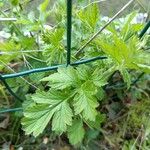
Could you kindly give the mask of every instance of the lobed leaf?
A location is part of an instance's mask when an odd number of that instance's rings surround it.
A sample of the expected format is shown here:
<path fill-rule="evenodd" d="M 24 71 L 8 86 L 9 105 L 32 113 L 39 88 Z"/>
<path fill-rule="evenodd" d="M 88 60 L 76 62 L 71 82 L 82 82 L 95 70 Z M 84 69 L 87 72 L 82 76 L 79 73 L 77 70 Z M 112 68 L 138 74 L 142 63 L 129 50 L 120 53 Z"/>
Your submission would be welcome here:
<path fill-rule="evenodd" d="M 43 79 L 40 81 L 49 81 L 49 84 L 52 88 L 57 89 L 64 89 L 68 87 L 72 87 L 77 85 L 79 80 L 78 81 L 78 76 L 76 70 L 72 67 L 68 66 L 70 67 L 65 68 L 61 67 L 62 68 L 58 68 L 58 72 L 50 75 L 50 76 Z"/>
<path fill-rule="evenodd" d="M 48 92 L 41 92 L 39 90 L 36 94 L 32 95 L 32 99 L 33 99 L 35 103 L 29 105 L 24 111 L 24 117 L 22 120 L 23 129 L 24 129 L 27 134 L 29 134 L 33 133 L 34 136 L 38 136 L 41 132 L 42 133 L 45 128 L 51 119 L 52 119 L 52 129 L 57 132 L 61 133 L 66 131 L 68 126 L 72 125 L 72 119 L 73 113 L 72 115 L 72 110 L 70 107 L 68 102 L 67 101 L 69 98 L 67 94 L 66 96 L 63 92 L 61 93 L 57 91 L 51 90 Z"/>
<path fill-rule="evenodd" d="M 81 143 L 84 137 L 85 133 L 85 131 L 83 127 L 83 123 L 81 119 L 79 120 L 74 120 L 72 125 L 73 126 L 69 127 L 68 131 L 68 135 L 70 143 L 74 145 Z"/>
<path fill-rule="evenodd" d="M 94 121 L 97 114 L 97 112 L 95 108 L 98 106 L 98 103 L 96 98 L 95 95 L 97 93 L 97 89 L 91 81 L 88 81 L 84 83 L 77 91 L 77 93 L 74 98 L 74 104 L 73 104 L 75 112 L 76 115 L 82 113 L 84 118 L 87 120 L 89 120 Z"/>

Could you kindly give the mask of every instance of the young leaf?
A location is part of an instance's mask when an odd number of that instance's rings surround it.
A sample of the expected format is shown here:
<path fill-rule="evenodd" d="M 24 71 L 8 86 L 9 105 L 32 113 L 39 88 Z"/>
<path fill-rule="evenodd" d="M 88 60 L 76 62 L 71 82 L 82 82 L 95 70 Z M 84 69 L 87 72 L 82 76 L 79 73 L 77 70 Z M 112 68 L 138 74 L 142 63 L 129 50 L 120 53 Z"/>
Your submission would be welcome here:
<path fill-rule="evenodd" d="M 142 71 L 146 73 L 150 73 L 150 66 L 142 64 L 136 64 Z"/>
<path fill-rule="evenodd" d="M 43 56 L 44 56 L 48 65 L 57 64 L 65 63 L 64 62 L 66 58 L 65 49 L 62 39 L 63 41 L 64 29 L 62 28 L 58 28 L 60 29 L 55 29 L 48 31 L 47 31 L 42 35 L 42 39 L 46 45 L 45 48 L 44 53 L 43 51 Z"/>
<path fill-rule="evenodd" d="M 40 6 L 40 10 L 44 13 L 46 10 L 50 1 L 51 0 L 44 0 L 44 1 Z"/>
<path fill-rule="evenodd" d="M 39 7 L 40 15 L 39 20 L 43 22 L 45 21 L 45 20 L 48 15 L 47 9 L 48 5 L 50 2 L 50 0 L 44 0 L 44 1 Z"/>
<path fill-rule="evenodd" d="M 120 70 L 122 77 L 123 75 L 123 79 L 127 84 L 127 88 L 130 88 L 131 82 L 131 78 L 129 73 L 126 69 L 122 69 Z"/>
<path fill-rule="evenodd" d="M 5 54 L 4 55 L 2 54 L 0 54 L 0 59 L 0 61 L 3 62 L 3 63 L 2 65 L 2 63 L 0 65 L 0 69 L 3 69 L 4 67 L 4 65 L 3 64 L 6 64 L 7 64 L 13 60 L 16 60 L 18 57 L 19 59 L 19 57 L 21 53 L 17 53 L 21 49 L 21 45 L 19 44 L 17 44 L 13 42 L 0 42 L 0 52 L 1 53 L 1 52 Z M 15 53 L 11 53 L 12 51 L 15 52 L 17 52 Z M 6 53 L 8 55 L 5 55 Z"/>
<path fill-rule="evenodd" d="M 78 17 L 85 23 L 90 27 L 93 29 L 95 29 L 96 24 L 99 19 L 99 12 L 98 5 L 97 4 L 93 4 L 91 5 L 90 5 L 86 8 L 82 9 L 78 14 Z"/>
<path fill-rule="evenodd" d="M 63 38 L 64 33 L 64 29 L 62 28 L 58 29 L 57 29 L 49 31 L 43 34 L 42 37 L 43 41 L 47 44 L 51 44 L 55 46 L 55 47 L 59 46 L 59 45 Z"/>
<path fill-rule="evenodd" d="M 123 24 L 123 28 L 121 30 L 121 35 L 123 36 L 124 40 L 128 40 L 131 36 L 134 36 L 132 35 L 136 32 L 133 32 L 132 28 L 133 24 L 132 26 L 131 22 L 135 17 L 137 13 L 138 12 L 134 12 L 130 14 L 125 18 L 125 23 Z"/>
<path fill-rule="evenodd" d="M 81 119 L 79 120 L 74 120 L 72 125 L 73 126 L 69 127 L 68 131 L 68 135 L 70 143 L 74 145 L 81 143 L 84 137 L 85 133 L 85 131 L 83 127 L 83 123 Z"/>

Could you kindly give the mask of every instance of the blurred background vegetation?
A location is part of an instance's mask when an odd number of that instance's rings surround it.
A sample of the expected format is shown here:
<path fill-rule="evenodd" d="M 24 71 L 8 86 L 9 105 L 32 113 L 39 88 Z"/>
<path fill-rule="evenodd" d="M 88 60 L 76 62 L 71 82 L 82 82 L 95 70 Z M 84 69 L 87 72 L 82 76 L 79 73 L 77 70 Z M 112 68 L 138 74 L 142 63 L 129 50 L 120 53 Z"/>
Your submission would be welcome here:
<path fill-rule="evenodd" d="M 111 16 L 118 12 L 129 0 L 97 0 L 102 2 L 99 3 L 100 7 L 101 13 L 102 14 L 105 16 Z M 136 10 L 140 10 L 142 12 L 148 12 L 150 9 L 150 0 L 135 0 L 135 2 L 129 6 L 125 12 L 123 13 L 126 14 L 132 11 Z M 28 10 L 32 10 L 35 11 L 39 5 L 39 4 L 43 2 L 43 0 L 30 0 L 33 2 L 28 4 Z M 73 2 L 75 2 L 78 5 L 77 1 L 79 1 L 77 0 Z M 53 1 L 55 0 L 51 0 L 51 3 L 55 2 Z M 86 2 L 88 1 L 80 0 L 81 1 Z M 7 7 L 6 9 L 10 6 L 5 6 Z"/>
<path fill-rule="evenodd" d="M 102 0 L 102 2 L 100 2 L 100 9 L 102 14 L 106 16 L 111 16 L 118 12 L 121 8 L 122 7 L 130 0 L 104 0 L 104 1 Z M 148 11 L 150 8 L 150 0 L 135 0 L 135 2 L 128 7 L 130 8 L 126 8 L 128 9 L 123 13 L 125 14 L 130 12 L 134 10 L 140 10 L 142 12 Z M 39 6 L 39 4 L 44 0 L 35 0 L 32 2 L 33 3 L 29 5 L 29 8 L 32 8 L 33 10 Z M 55 0 L 51 0 L 52 2 Z M 83 2 L 85 1 L 83 0 L 82 0 Z"/>

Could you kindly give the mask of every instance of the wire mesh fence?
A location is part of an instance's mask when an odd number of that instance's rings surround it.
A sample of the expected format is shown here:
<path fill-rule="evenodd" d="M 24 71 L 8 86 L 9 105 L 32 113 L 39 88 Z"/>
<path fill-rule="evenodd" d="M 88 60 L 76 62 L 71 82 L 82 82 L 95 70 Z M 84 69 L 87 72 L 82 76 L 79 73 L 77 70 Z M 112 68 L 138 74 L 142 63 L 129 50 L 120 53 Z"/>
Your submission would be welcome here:
<path fill-rule="evenodd" d="M 89 63 L 95 61 L 106 59 L 108 58 L 104 56 L 99 56 L 87 59 L 77 61 L 72 63 L 71 60 L 71 44 L 72 38 L 71 40 L 72 34 L 72 0 L 67 0 L 67 38 L 67 51 L 66 60 L 66 64 L 61 64 L 59 65 L 46 67 L 42 68 L 38 68 L 25 71 L 11 74 L 3 74 L 5 75 L 0 74 L 0 79 L 6 88 L 12 96 L 13 96 L 18 100 L 22 102 L 23 100 L 14 93 L 7 82 L 7 79 L 21 77 L 23 76 L 27 76 L 34 73 L 44 72 L 48 71 L 57 70 L 59 67 L 71 65 L 69 66 L 77 66 L 83 64 Z M 82 53 L 83 52 L 85 47 L 93 41 L 104 29 L 108 26 L 129 6 L 134 2 L 134 0 L 130 0 L 127 4 L 122 7 L 106 24 L 96 33 L 82 46 L 78 49 L 76 53 L 76 57 L 78 58 L 78 55 Z M 149 28 L 150 26 L 150 21 L 148 21 L 144 28 L 139 35 L 139 38 L 142 38 Z M 23 109 L 21 108 L 14 108 L 10 109 L 10 108 L 8 109 L 0 110 L 0 113 L 3 113 L 20 111 Z M 145 74 L 143 73 L 139 75 L 135 81 L 133 81 L 132 85 L 133 85 Z M 7 18 L 4 18 L 2 21 L 7 20 L 7 21 L 11 19 Z M 10 21 L 14 21 L 14 19 L 13 19 Z"/>

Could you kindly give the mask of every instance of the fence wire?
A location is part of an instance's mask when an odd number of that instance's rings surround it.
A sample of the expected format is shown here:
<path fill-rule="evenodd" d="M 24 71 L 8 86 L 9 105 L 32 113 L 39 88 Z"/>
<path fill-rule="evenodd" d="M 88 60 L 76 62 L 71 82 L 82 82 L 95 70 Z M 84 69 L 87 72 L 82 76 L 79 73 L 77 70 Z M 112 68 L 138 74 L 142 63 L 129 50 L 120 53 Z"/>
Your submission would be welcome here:
<path fill-rule="evenodd" d="M 72 32 L 72 0 L 67 0 L 67 37 L 67 49 L 66 64 L 56 65 L 58 66 L 53 66 L 42 68 L 38 68 L 25 71 L 17 73 L 10 74 L 6 74 L 4 75 L 0 74 L 0 79 L 4 85 L 11 95 L 15 97 L 18 100 L 22 102 L 23 100 L 14 93 L 7 82 L 6 83 L 6 79 L 15 78 L 23 76 L 27 76 L 34 73 L 44 72 L 49 71 L 56 70 L 60 67 L 65 66 L 67 67 L 68 65 L 75 66 L 88 63 L 99 60 L 107 59 L 107 57 L 105 56 L 99 56 L 91 58 L 84 60 L 77 61 L 73 63 L 71 63 L 71 44 L 72 38 L 71 40 Z M 79 49 L 77 51 L 76 56 L 78 57 L 80 53 L 82 53 L 85 47 L 94 39 L 112 22 L 135 0 L 130 0 L 127 4 L 123 6 L 121 10 L 116 13 L 109 22 L 108 22 L 96 33 Z M 0 110 L 0 114 L 3 113 L 14 112 L 18 111 L 22 111 L 22 108 L 8 108 L 10 109 L 6 109 Z M 148 21 L 144 28 L 139 35 L 139 38 L 142 38 L 149 28 L 150 26 L 150 21 Z M 136 80 L 132 82 L 132 86 L 133 85 L 145 74 L 143 73 L 142 72 Z"/>

